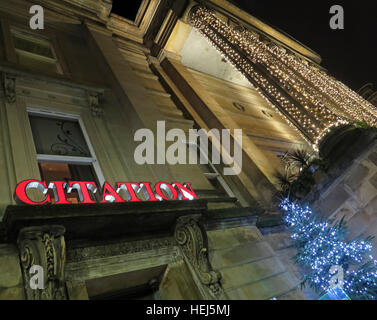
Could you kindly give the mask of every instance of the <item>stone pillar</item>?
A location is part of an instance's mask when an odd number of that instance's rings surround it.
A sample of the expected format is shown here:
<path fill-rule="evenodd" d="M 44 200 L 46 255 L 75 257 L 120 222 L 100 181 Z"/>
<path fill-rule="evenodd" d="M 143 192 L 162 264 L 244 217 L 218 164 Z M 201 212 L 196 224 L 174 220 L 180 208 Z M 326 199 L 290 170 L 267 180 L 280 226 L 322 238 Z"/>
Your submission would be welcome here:
<path fill-rule="evenodd" d="M 90 43 L 91 47 L 98 59 L 99 68 L 103 68 L 106 79 L 123 107 L 122 113 L 128 119 L 126 133 L 122 139 L 127 143 L 129 148 L 134 150 L 138 144 L 134 140 L 134 134 L 138 129 L 149 128 L 156 134 L 156 124 L 158 120 L 164 119 L 163 115 L 135 71 L 131 67 L 130 63 L 124 59 L 119 43 L 115 42 L 110 31 L 93 24 L 87 23 Z M 161 179 L 166 180 L 172 180 L 173 178 L 169 166 L 156 164 L 152 166 L 146 166 L 132 165 L 134 162 L 132 157 L 132 161 L 126 161 L 127 174 L 130 179 L 135 179 L 131 177 L 142 176 L 154 181 Z M 101 115 L 102 111 L 97 107 L 96 100 L 91 99 L 92 112 L 96 115 Z M 142 51 L 140 46 L 136 46 L 137 52 Z M 158 177 L 154 173 L 158 171 Z"/>
<path fill-rule="evenodd" d="M 20 254 L 21 264 L 24 281 L 24 286 L 27 300 L 63 300 L 67 299 L 64 275 L 65 261 L 66 254 L 65 249 L 65 242 L 64 238 L 65 228 L 62 226 L 40 226 L 38 227 L 27 227 L 20 230 L 17 242 Z M 33 276 L 30 272 L 31 267 L 37 265 L 43 267 L 43 285 L 44 289 L 32 289 L 30 285 L 30 281 Z"/>

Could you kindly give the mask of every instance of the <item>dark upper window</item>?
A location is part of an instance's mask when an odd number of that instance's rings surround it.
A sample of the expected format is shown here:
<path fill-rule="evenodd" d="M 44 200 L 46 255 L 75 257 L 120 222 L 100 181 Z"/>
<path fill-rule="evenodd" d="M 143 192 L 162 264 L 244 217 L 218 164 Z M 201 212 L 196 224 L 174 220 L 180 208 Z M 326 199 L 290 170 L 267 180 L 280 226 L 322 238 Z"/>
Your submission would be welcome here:
<path fill-rule="evenodd" d="M 114 0 L 113 3 L 112 9 L 112 13 L 116 14 L 132 21 L 135 21 L 139 10 L 141 5 L 143 1 L 141 0 L 134 0 L 128 1 L 127 0 L 126 5 L 124 0 Z"/>
<path fill-rule="evenodd" d="M 13 43 L 18 59 L 19 64 L 31 70 L 47 73 L 54 73 L 63 74 L 62 68 L 57 58 L 52 41 L 46 38 L 34 35 L 17 28 L 12 28 L 11 31 Z"/>

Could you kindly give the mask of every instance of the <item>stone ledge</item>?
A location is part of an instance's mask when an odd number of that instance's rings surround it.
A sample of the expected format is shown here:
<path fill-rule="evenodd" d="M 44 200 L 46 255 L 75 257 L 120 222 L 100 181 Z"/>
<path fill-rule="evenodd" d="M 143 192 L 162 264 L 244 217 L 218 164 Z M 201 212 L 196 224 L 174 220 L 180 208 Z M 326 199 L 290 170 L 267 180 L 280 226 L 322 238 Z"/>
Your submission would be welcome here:
<path fill-rule="evenodd" d="M 207 210 L 207 202 L 203 200 L 198 200 L 190 201 L 186 201 L 147 202 L 103 204 L 53 205 L 31 206 L 22 205 L 18 206 L 8 206 L 3 218 L 3 223 L 6 228 L 6 238 L 0 239 L 0 242 L 14 242 L 20 230 L 25 227 L 47 225 L 63 225 L 66 229 L 65 237 L 67 241 L 80 239 L 97 240 L 133 236 L 137 235 L 139 238 L 144 236 L 155 237 L 158 235 L 172 235 L 178 218 L 186 215 L 201 214 Z"/>
<path fill-rule="evenodd" d="M 264 215 L 259 217 L 257 221 L 256 226 L 259 228 L 268 228 L 282 226 L 284 223 L 283 218 L 283 214 L 279 213 L 280 214 L 270 215 Z"/>

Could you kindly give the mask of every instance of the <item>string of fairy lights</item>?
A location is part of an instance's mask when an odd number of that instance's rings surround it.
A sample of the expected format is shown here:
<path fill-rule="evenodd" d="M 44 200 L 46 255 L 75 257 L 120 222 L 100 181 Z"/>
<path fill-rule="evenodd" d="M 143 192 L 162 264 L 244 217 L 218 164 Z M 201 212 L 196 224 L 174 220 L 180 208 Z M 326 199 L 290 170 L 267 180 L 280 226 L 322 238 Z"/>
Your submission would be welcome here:
<path fill-rule="evenodd" d="M 284 218 L 293 239 L 297 245 L 298 253 L 296 257 L 296 261 L 303 266 L 310 269 L 305 278 L 319 293 L 331 289 L 331 280 L 335 275 L 330 271 L 333 266 L 339 266 L 344 270 L 343 279 L 339 276 L 338 280 L 345 291 L 355 299 L 376 299 L 377 289 L 377 262 L 371 254 L 373 247 L 370 238 L 365 239 L 357 238 L 351 241 L 346 239 L 347 233 L 347 227 L 344 223 L 332 224 L 328 221 L 320 218 L 308 207 L 304 207 L 288 199 L 284 199 L 280 206 L 285 213 Z"/>
<path fill-rule="evenodd" d="M 245 29 L 234 29 L 219 19 L 216 15 L 206 8 L 199 6 L 193 8 L 190 14 L 190 23 L 238 70 L 253 84 L 264 99 L 285 118 L 289 125 L 300 132 L 304 139 L 310 143 L 316 151 L 320 142 L 333 128 L 349 124 L 356 121 L 361 121 L 371 126 L 377 126 L 377 109 L 372 105 L 342 83 L 331 77 L 321 70 L 311 67 L 308 63 L 292 54 L 288 54 L 285 50 L 275 45 L 270 46 L 260 41 L 257 36 Z"/>
<path fill-rule="evenodd" d="M 269 102 L 272 107 L 276 109 L 275 103 L 285 109 L 289 111 L 289 115 L 294 119 L 300 121 L 305 124 L 308 121 L 307 125 L 313 127 L 308 130 L 310 134 L 315 135 L 316 126 L 311 123 L 311 119 L 308 119 L 300 110 L 300 109 L 280 93 L 277 87 L 271 84 L 262 76 L 257 72 L 254 69 L 249 63 L 240 63 L 242 60 L 239 54 L 221 38 L 216 38 L 216 33 L 212 30 L 208 28 L 205 33 L 200 18 L 195 24 L 195 25 L 213 46 L 226 57 L 228 61 L 234 65 L 249 81 L 251 76 L 255 86 L 261 95 Z M 261 88 L 268 90 L 268 94 L 274 98 L 274 104 L 270 101 L 265 93 L 261 91 Z M 282 112 L 282 116 L 286 118 L 288 123 L 293 127 L 298 128 L 294 125 L 292 125 L 292 119 L 287 118 L 284 112 Z M 280 114 L 282 110 L 277 109 Z M 306 140 L 310 141 L 310 137 Z"/>
<path fill-rule="evenodd" d="M 321 92 L 320 98 L 328 107 L 333 108 L 336 112 L 341 113 L 350 118 L 361 120 L 361 119 L 370 125 L 375 126 L 377 122 L 377 109 L 367 101 L 339 81 L 329 76 L 324 71 L 316 70 L 305 64 L 299 61 L 293 56 L 282 53 L 281 49 L 278 46 L 275 51 L 277 51 L 277 55 L 289 66 L 297 72 L 303 79 L 309 83 L 309 88 L 315 88 Z"/>

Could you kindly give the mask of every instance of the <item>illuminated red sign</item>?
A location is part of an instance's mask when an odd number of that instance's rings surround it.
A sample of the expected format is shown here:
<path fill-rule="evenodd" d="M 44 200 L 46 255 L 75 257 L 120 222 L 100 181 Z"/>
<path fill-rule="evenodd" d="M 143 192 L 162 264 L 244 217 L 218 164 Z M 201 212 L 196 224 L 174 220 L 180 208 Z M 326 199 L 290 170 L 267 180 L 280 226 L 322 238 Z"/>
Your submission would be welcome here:
<path fill-rule="evenodd" d="M 115 189 L 106 181 L 100 191 L 100 203 L 119 203 L 128 201 L 133 202 L 141 201 L 138 196 L 142 194 L 147 201 L 161 201 L 165 200 L 169 201 L 178 200 L 192 200 L 198 198 L 192 188 L 190 183 L 181 184 L 176 182 L 171 184 L 164 182 L 159 182 L 153 187 L 151 183 L 147 182 L 118 182 Z M 53 191 L 55 204 L 70 204 L 65 195 L 73 192 L 77 193 L 78 199 L 80 203 L 87 204 L 96 203 L 92 196 L 98 192 L 97 183 L 90 181 L 72 181 L 68 182 L 62 181 L 52 181 L 48 183 L 36 180 L 25 180 L 17 185 L 15 192 L 15 200 L 19 203 L 34 205 L 41 205 L 52 202 L 49 190 Z M 32 189 L 39 190 L 44 197 L 44 200 L 37 202 L 30 199 L 27 192 Z M 122 190 L 125 200 L 121 195 Z"/>

